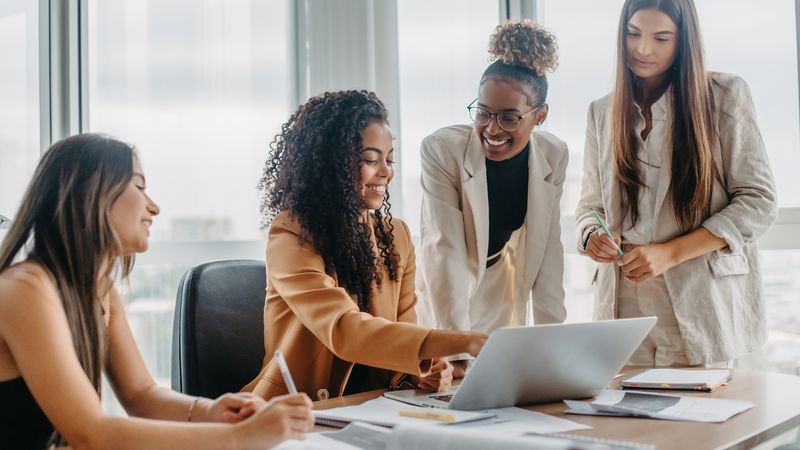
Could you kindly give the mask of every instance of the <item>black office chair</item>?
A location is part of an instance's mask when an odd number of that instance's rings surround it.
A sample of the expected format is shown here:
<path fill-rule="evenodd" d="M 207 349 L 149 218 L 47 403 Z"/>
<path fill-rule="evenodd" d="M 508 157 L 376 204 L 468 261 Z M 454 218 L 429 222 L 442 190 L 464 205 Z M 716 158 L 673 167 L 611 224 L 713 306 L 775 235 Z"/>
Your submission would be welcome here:
<path fill-rule="evenodd" d="M 238 391 L 258 374 L 264 357 L 263 310 L 265 297 L 266 275 L 264 262 L 249 260 L 232 260 L 206 263 L 189 269 L 182 278 L 178 292 L 174 316 L 172 354 L 172 388 L 186 394 L 214 398 L 224 393 Z"/>

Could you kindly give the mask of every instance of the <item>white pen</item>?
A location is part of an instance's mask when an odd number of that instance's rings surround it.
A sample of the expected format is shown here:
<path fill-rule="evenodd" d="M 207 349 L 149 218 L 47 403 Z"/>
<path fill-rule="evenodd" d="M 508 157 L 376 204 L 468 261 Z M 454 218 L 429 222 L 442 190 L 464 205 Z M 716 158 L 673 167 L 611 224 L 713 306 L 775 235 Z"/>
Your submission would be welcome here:
<path fill-rule="evenodd" d="M 280 350 L 276 350 L 274 356 L 276 360 L 285 383 L 290 394 L 297 394 L 298 392 L 292 378 L 288 367 L 284 357 Z"/>

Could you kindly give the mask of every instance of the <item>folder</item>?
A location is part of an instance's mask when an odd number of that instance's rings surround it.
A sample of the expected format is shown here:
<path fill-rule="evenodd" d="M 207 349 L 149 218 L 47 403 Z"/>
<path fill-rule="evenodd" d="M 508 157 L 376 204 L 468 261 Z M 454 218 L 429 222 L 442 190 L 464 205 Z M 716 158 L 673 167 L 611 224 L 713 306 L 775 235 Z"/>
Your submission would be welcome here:
<path fill-rule="evenodd" d="M 627 389 L 657 389 L 680 390 L 697 390 L 710 392 L 727 383 L 731 378 L 731 373 L 728 369 L 716 370 L 668 369 L 648 369 L 621 382 L 621 387 Z"/>

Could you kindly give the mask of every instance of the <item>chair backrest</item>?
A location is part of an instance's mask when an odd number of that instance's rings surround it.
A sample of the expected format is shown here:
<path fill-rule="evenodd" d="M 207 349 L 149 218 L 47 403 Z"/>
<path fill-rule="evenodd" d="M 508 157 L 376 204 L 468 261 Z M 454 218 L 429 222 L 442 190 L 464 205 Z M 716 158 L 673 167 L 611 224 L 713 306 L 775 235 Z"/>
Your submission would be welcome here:
<path fill-rule="evenodd" d="M 183 393 L 214 398 L 226 392 L 237 392 L 257 375 L 262 365 L 264 353 L 264 335 L 263 312 L 265 298 L 266 274 L 264 261 L 232 260 L 206 263 L 189 269 L 183 277 L 179 287 L 174 316 L 172 352 L 172 388 Z"/>

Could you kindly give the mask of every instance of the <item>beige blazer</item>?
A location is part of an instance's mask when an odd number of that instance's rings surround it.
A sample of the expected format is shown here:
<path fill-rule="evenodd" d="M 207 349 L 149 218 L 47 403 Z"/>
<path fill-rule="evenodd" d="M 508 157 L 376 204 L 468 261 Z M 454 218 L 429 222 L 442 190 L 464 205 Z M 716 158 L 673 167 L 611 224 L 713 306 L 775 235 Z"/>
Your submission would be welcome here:
<path fill-rule="evenodd" d="M 370 313 L 359 311 L 355 300 L 338 283 L 335 277 L 328 274 L 322 258 L 309 242 L 300 239 L 300 225 L 285 212 L 280 212 L 270 226 L 267 247 L 267 290 L 264 318 L 265 355 L 263 367 L 257 377 L 243 388 L 267 399 L 289 392 L 273 356 L 277 348 L 283 352 L 298 391 L 307 393 L 313 400 L 323 400 L 343 393 L 354 362 L 386 370 L 370 370 L 367 382 L 374 388 L 388 388 L 403 373 L 421 375 L 430 365 L 430 359 L 421 363 L 418 358 L 420 347 L 431 330 L 416 326 L 415 261 L 413 245 L 406 224 L 397 218 L 393 220 L 395 249 L 399 256 L 399 281 L 393 281 L 384 273 L 381 290 L 374 290 L 370 302 Z"/>
<path fill-rule="evenodd" d="M 748 87 L 742 79 L 731 74 L 710 74 L 715 110 L 715 127 L 718 138 L 713 147 L 713 156 L 719 177 L 715 180 L 711 202 L 711 215 L 701 225 L 728 243 L 728 247 L 688 261 L 669 270 L 663 274 L 691 365 L 732 359 L 750 352 L 766 342 L 764 301 L 756 240 L 774 221 L 777 215 L 777 203 L 774 183 L 766 152 L 757 126 L 754 108 Z M 580 243 L 584 229 L 595 223 L 593 211 L 603 216 L 612 230 L 621 232 L 623 222 L 620 187 L 615 178 L 616 166 L 611 140 L 611 94 L 591 103 L 589 107 L 581 194 L 576 216 L 578 235 L 578 251 L 583 252 Z M 616 264 L 599 264 L 595 294 L 594 317 L 598 319 L 611 319 L 616 315 L 618 268 Z M 668 179 L 662 179 L 655 203 L 656 219 L 653 225 L 654 242 L 666 242 L 681 235 L 667 193 Z M 665 178 L 669 176 L 668 171 L 663 171 Z M 669 166 L 669 159 L 661 162 Z"/>
<path fill-rule="evenodd" d="M 431 304 L 438 328 L 469 330 L 471 309 L 491 307 L 491 299 L 472 299 L 483 278 L 486 267 L 489 230 L 489 211 L 485 156 L 474 127 L 470 125 L 456 125 L 440 129 L 424 139 L 421 149 L 422 167 L 421 249 L 422 281 L 419 293 Z M 563 285 L 563 249 L 560 238 L 560 203 L 568 160 L 567 144 L 551 134 L 537 130 L 530 136 L 528 202 L 524 228 L 507 244 L 515 269 L 512 274 L 515 292 L 514 316 L 523 323 L 527 322 L 526 308 L 531 301 L 535 323 L 563 322 L 566 316 Z M 476 304 L 474 300 L 487 304 Z"/>

